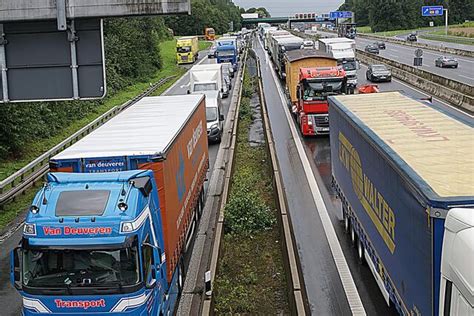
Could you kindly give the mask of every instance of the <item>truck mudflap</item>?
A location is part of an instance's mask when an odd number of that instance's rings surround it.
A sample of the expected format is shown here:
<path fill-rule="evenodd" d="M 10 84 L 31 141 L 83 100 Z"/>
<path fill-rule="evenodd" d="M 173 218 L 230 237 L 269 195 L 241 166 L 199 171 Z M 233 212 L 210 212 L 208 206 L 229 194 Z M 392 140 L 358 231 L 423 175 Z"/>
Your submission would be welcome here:
<path fill-rule="evenodd" d="M 302 135 L 304 136 L 325 135 L 329 134 L 329 119 L 328 114 L 303 114 L 298 118 Z"/>

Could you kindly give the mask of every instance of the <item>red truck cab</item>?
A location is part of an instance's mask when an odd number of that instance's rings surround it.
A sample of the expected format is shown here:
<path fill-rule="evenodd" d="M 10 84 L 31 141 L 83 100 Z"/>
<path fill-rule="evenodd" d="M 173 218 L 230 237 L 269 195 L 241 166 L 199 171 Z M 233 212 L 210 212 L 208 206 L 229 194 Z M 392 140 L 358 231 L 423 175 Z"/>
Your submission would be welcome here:
<path fill-rule="evenodd" d="M 299 77 L 299 83 L 297 87 L 297 96 L 298 100 L 295 106 L 292 107 L 303 136 L 322 135 L 329 133 L 328 103 L 327 98 L 328 96 L 346 93 L 347 83 L 347 79 L 345 71 L 340 67 L 319 67 L 315 68 L 300 68 Z"/>

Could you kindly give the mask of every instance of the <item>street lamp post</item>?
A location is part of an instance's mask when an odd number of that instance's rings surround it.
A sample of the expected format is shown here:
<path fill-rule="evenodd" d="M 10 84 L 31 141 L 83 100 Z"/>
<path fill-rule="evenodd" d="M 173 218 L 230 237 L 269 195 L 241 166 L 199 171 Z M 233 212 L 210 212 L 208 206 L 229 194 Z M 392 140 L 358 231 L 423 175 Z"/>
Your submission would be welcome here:
<path fill-rule="evenodd" d="M 443 11 L 445 11 L 445 34 L 447 37 L 448 33 L 448 9 L 444 8 Z"/>

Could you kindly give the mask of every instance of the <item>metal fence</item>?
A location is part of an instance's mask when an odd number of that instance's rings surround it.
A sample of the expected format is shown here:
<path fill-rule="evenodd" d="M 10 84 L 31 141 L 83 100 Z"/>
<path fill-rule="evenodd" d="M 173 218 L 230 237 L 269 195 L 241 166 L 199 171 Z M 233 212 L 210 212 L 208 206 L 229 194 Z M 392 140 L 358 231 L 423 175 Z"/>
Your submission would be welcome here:
<path fill-rule="evenodd" d="M 49 162 L 51 158 L 66 148 L 70 146 L 102 125 L 116 115 L 139 101 L 141 99 L 151 94 L 175 76 L 171 76 L 162 79 L 149 87 L 146 91 L 121 105 L 114 107 L 84 127 L 31 162 L 16 172 L 0 182 L 0 208 L 6 203 L 20 194 L 24 192 L 42 178 L 46 174 L 49 169 Z"/>

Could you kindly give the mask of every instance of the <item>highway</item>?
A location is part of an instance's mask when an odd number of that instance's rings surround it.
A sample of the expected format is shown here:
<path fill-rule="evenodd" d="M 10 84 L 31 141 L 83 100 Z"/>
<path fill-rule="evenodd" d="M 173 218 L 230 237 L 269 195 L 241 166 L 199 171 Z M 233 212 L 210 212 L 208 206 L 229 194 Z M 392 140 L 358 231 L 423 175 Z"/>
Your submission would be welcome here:
<path fill-rule="evenodd" d="M 272 75 L 273 67 L 261 45 L 255 41 L 254 46 L 261 63 L 265 98 L 268 105 L 270 121 L 286 195 L 289 210 L 302 269 L 303 278 L 312 314 L 317 315 L 345 315 L 350 313 L 350 306 L 329 247 L 327 238 L 323 232 L 324 228 L 319 217 L 317 208 L 305 177 L 306 173 L 310 173 L 308 177 L 314 177 L 317 183 L 346 261 L 348 265 L 364 308 L 367 315 L 397 315 L 395 310 L 388 308 L 376 283 L 368 267 L 358 263 L 356 252 L 343 228 L 340 202 L 337 198 L 331 184 L 331 166 L 329 141 L 328 137 L 305 138 L 300 137 L 295 141 L 291 136 L 290 127 L 294 122 L 288 122 L 285 113 L 287 109 L 287 101 L 279 98 L 278 86 L 284 91 L 282 84 L 275 81 Z M 421 99 L 429 96 L 397 80 L 391 82 L 378 84 L 381 91 L 399 90 L 416 99 Z M 446 104 L 435 99 L 433 105 L 438 106 L 449 112 L 459 111 Z M 366 66 L 362 65 L 358 73 L 359 84 L 368 83 L 365 79 Z M 297 141 L 302 141 L 306 157 L 299 157 L 296 148 Z M 310 170 L 304 169 L 302 162 L 306 158 L 310 163 Z"/>
<path fill-rule="evenodd" d="M 447 68 L 440 68 L 435 66 L 435 59 L 446 54 L 431 50 L 423 49 L 423 66 L 419 68 L 440 76 L 461 82 L 469 85 L 474 86 L 474 76 L 472 70 L 474 67 L 474 58 L 472 58 L 461 56 L 453 56 L 459 61 L 459 66 L 457 69 Z M 408 65 L 413 66 L 414 52 L 416 48 L 403 45 L 386 42 L 386 50 L 380 50 L 380 56 Z M 356 47 L 362 51 L 367 45 L 375 42 L 375 40 L 360 37 L 356 37 Z M 335 33 L 318 32 L 325 36 L 334 37 Z"/>
<path fill-rule="evenodd" d="M 474 45 L 461 44 L 457 43 L 439 41 L 435 40 L 429 40 L 418 36 L 418 42 L 430 45 L 432 46 L 447 47 L 465 50 L 470 51 L 474 51 Z M 405 33 L 407 34 L 402 34 L 395 36 L 395 38 L 405 40 L 407 36 L 410 33 Z M 422 30 L 417 32 L 420 36 L 422 33 L 426 33 L 430 31 L 428 31 Z M 444 30 L 444 26 L 443 28 L 439 28 L 436 30 Z"/>
<path fill-rule="evenodd" d="M 17 291 L 13 287 L 10 282 L 10 261 L 9 252 L 16 247 L 21 239 L 22 232 L 21 229 L 22 225 L 16 225 L 17 229 L 9 232 L 8 235 L 0 237 L 0 246 L 1 250 L 0 255 L 0 306 L 2 306 L 0 315 L 5 316 L 17 316 L 21 314 L 21 298 Z M 175 83 L 166 93 L 166 95 L 179 95 L 186 94 L 188 89 L 189 77 L 187 73 Z M 210 170 L 213 170 L 212 166 L 213 166 L 218 152 L 219 144 L 209 144 Z M 215 61 L 207 58 L 207 51 L 200 52 L 200 60 L 203 63 L 215 63 Z M 224 114 L 226 117 L 230 104 L 230 97 L 223 100 Z M 191 68 L 192 65 L 187 65 L 186 68 Z M 24 219 L 19 217 L 18 221 L 22 221 Z M 234 84 L 233 82 L 232 88 L 234 88 Z"/>

